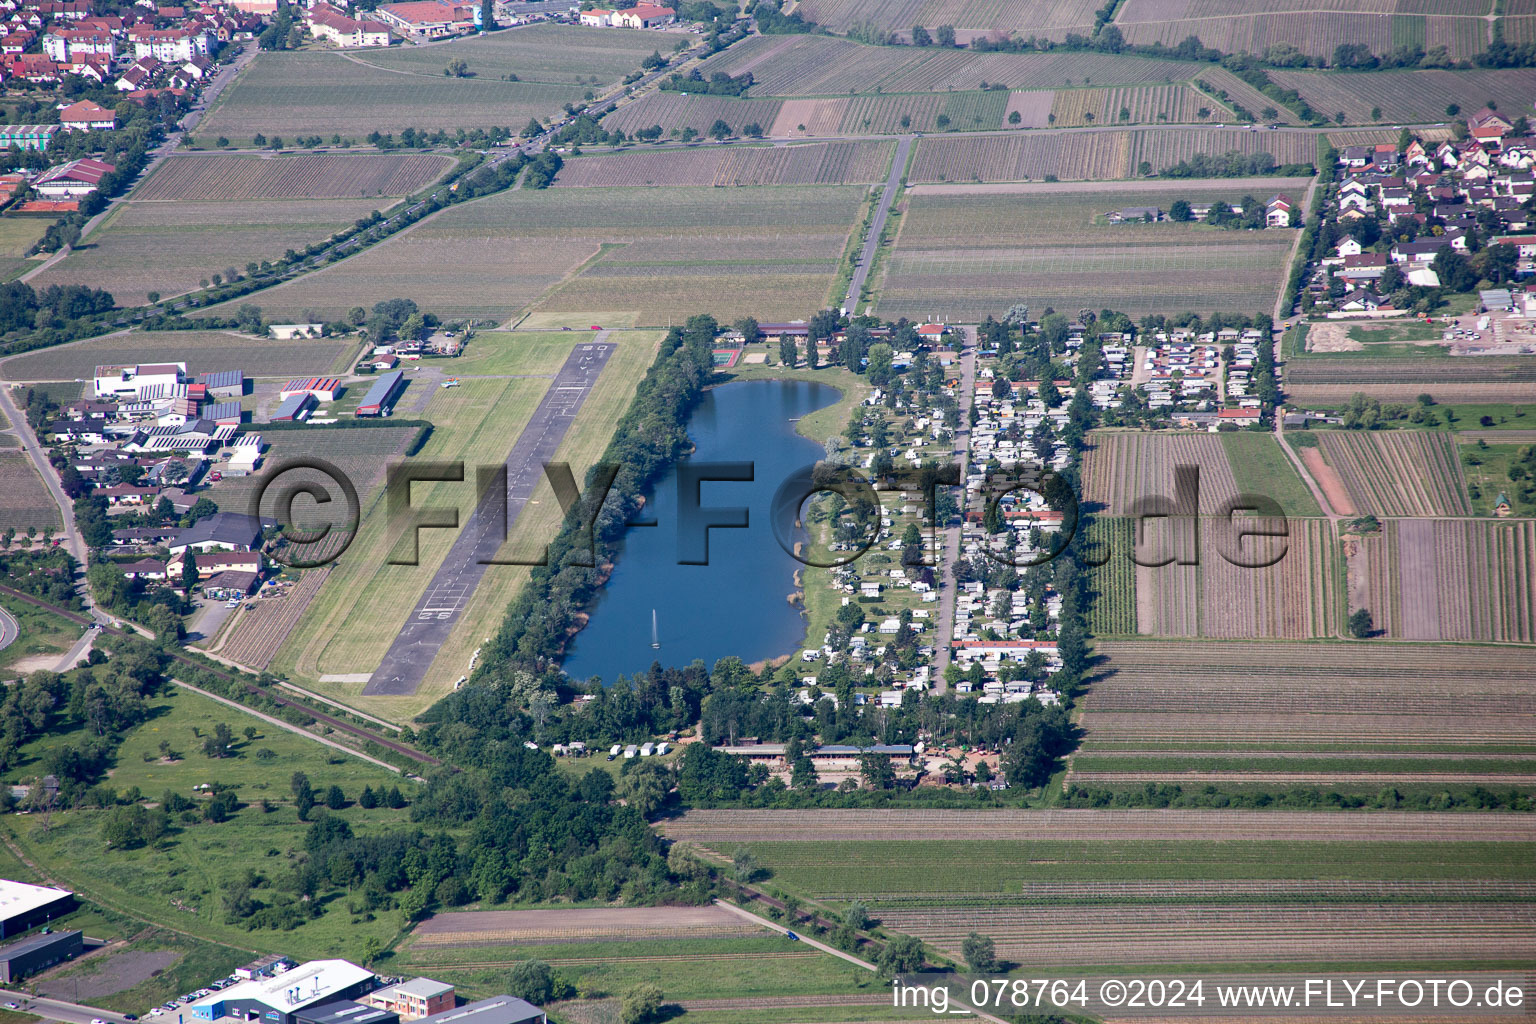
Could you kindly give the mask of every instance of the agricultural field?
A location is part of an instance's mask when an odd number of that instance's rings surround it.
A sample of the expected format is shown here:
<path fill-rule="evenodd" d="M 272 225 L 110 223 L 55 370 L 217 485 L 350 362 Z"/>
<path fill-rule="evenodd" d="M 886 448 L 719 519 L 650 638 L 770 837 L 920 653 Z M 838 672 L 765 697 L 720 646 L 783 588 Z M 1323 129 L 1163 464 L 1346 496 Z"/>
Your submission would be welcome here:
<path fill-rule="evenodd" d="M 57 507 L 28 455 L 18 449 L 0 450 L 0 524 L 24 534 L 29 527 L 39 530 L 60 528 L 61 523 Z"/>
<path fill-rule="evenodd" d="M 856 26 L 873 26 L 885 34 L 894 33 L 909 41 L 912 27 L 919 24 L 931 30 L 945 24 L 952 25 L 960 42 L 991 33 L 1030 35 L 1061 41 L 1068 32 L 1092 34 L 1095 9 L 1091 0 L 1050 0 L 1044 3 L 1031 3 L 1020 0 L 803 0 L 798 9 L 809 20 L 841 34 Z"/>
<path fill-rule="evenodd" d="M 1356 512 L 1387 516 L 1465 516 L 1471 514 L 1467 487 L 1454 441 L 1447 433 L 1426 431 L 1329 431 L 1317 432 L 1325 460 L 1340 474 Z"/>
<path fill-rule="evenodd" d="M 1380 359 L 1342 356 L 1342 357 L 1309 356 L 1292 360 L 1285 366 L 1285 388 L 1289 403 L 1309 408 L 1342 408 L 1356 392 L 1386 402 L 1412 403 L 1418 395 L 1428 393 L 1440 404 L 1536 404 L 1536 361 L 1528 357 L 1418 358 L 1389 357 Z"/>
<path fill-rule="evenodd" d="M 1184 84 L 1062 90 L 1056 92 L 1052 111 L 1055 127 L 1074 127 L 1088 124 L 1163 123 L 1216 123 L 1232 118 L 1232 112 L 1215 98 Z"/>
<path fill-rule="evenodd" d="M 264 591 L 259 598 L 249 602 L 237 614 L 238 618 L 230 637 L 217 649 L 220 656 L 257 671 L 265 669 L 293 629 L 324 581 L 330 569 L 322 568 L 303 571 L 299 582 L 276 598 Z"/>
<path fill-rule="evenodd" d="M 1232 861 L 1216 851 L 1217 846 L 1245 842 L 1299 841 L 1320 851 L 1327 844 L 1451 843 L 1522 844 L 1536 842 L 1536 819 L 1500 813 L 1387 812 L 1365 815 L 1277 810 L 1185 809 L 1000 809 L 972 810 L 919 808 L 803 809 L 789 810 L 694 809 L 655 824 L 665 838 L 729 851 L 737 845 L 781 842 L 874 843 L 975 841 L 979 835 L 1008 845 L 1020 842 L 1117 842 L 1134 847 L 1144 844 L 1209 844 L 1209 855 L 1191 854 L 1214 865 Z M 930 863 L 908 858 L 905 869 L 929 880 L 912 888 L 945 887 L 956 883 L 933 876 Z M 1391 856 L 1389 848 L 1371 855 L 1368 849 L 1352 851 L 1345 864 Z M 1074 861 L 1067 859 L 1037 865 L 1071 878 Z M 1250 650 L 1307 650 L 1293 645 L 1216 645 Z M 1121 652 L 1142 648 L 1165 649 L 1171 645 L 1140 643 L 1103 645 Z M 1520 844 L 1501 849 L 1512 865 L 1524 863 Z M 1146 856 L 1177 871 L 1175 859 L 1149 851 Z M 822 856 L 823 885 L 837 877 L 824 869 L 830 858 Z M 1531 871 L 1528 865 L 1514 868 L 1522 878 Z"/>
<path fill-rule="evenodd" d="M 1199 514 L 1206 516 L 1220 515 L 1223 503 L 1237 495 L 1238 488 L 1221 435 L 1205 433 L 1099 431 L 1092 434 L 1083 461 L 1083 500 L 1093 508 L 1102 508 L 1109 516 L 1131 516 L 1137 501 L 1160 498 L 1175 499 L 1175 466 L 1194 466 L 1200 471 Z"/>
<path fill-rule="evenodd" d="M 356 342 L 333 339 L 282 341 L 254 338 L 225 331 L 178 331 L 174 332 L 123 332 L 24 354 L 0 363 L 0 378 L 13 381 L 50 381 L 91 378 L 95 367 L 104 363 L 185 362 L 190 373 L 196 374 L 236 368 L 253 377 L 288 377 L 331 373 L 351 355 Z"/>
<path fill-rule="evenodd" d="M 585 86 L 611 85 L 639 68 L 642 60 L 656 50 L 666 55 L 680 42 L 693 40 L 681 33 L 627 32 L 567 25 L 537 24 L 456 40 L 423 48 L 410 46 L 355 51 L 350 55 L 359 60 L 385 69 L 441 78 L 448 60 L 464 59 L 474 80 L 501 80 L 511 73 L 524 82 Z"/>
<path fill-rule="evenodd" d="M 283 156 L 206 156 L 180 155 L 167 158 L 133 194 L 134 201 L 215 201 L 297 199 L 340 199 L 408 195 L 427 185 L 455 166 L 454 158 L 440 154 L 363 153 L 346 155 L 298 154 Z"/>
<path fill-rule="evenodd" d="M 1129 518 L 1100 516 L 1090 519 L 1085 539 L 1090 544 L 1094 559 L 1104 561 L 1089 572 L 1094 598 L 1090 609 L 1089 628 L 1095 636 L 1118 635 L 1134 635 L 1137 631 L 1137 566 L 1124 555 L 1134 546 L 1135 521 Z"/>
<path fill-rule="evenodd" d="M 1479 907 L 1474 919 L 1456 904 L 1432 903 L 1385 906 L 1374 902 L 1277 906 L 1268 901 L 1211 906 L 1100 907 L 974 907 L 878 911 L 884 927 L 915 935 L 952 957 L 960 958 L 965 935 L 978 931 L 994 939 L 997 955 L 1011 962 L 1082 967 L 1137 964 L 1326 963 L 1331 970 L 1347 963 L 1395 962 L 1440 963 L 1474 960 L 1516 963 L 1536 952 L 1536 939 L 1531 938 L 1536 912 L 1523 902 Z"/>
<path fill-rule="evenodd" d="M 1522 695 L 1528 682 L 1527 654 L 1517 648 L 1484 645 L 1434 646 L 1388 643 L 1186 642 L 1100 640 L 1095 649 L 1106 660 L 1080 703 L 1085 739 L 1077 759 L 1108 753 L 1129 759 L 1119 770 L 1141 774 L 1118 782 L 1215 781 L 1347 786 L 1374 792 L 1384 785 L 1411 783 L 1418 776 L 1464 773 L 1467 783 L 1499 784 L 1502 776 L 1536 771 L 1536 716 Z M 1488 766 L 1455 763 L 1464 758 L 1482 758 Z M 1221 777 L 1189 780 L 1192 771 Z"/>
<path fill-rule="evenodd" d="M 1285 515 L 1295 517 L 1322 516 L 1322 511 L 1316 499 L 1272 435 L 1247 431 L 1219 433 L 1240 493 L 1265 495 L 1277 501 Z"/>
<path fill-rule="evenodd" d="M 629 134 L 658 125 L 671 136 L 689 127 L 702 136 L 719 120 L 725 121 L 735 133 L 744 134 L 747 126 L 755 123 L 768 133 L 779 115 L 782 101 L 775 99 L 755 99 L 702 95 L 690 95 L 669 91 L 657 91 L 622 106 L 603 119 L 603 125 L 609 130 L 621 130 Z"/>
<path fill-rule="evenodd" d="M 306 309 L 332 319 L 355 305 L 369 306 L 383 299 L 407 296 L 440 316 L 507 317 L 529 308 L 540 314 L 573 314 L 567 325 L 664 325 L 682 310 L 711 312 L 726 322 L 747 313 L 765 321 L 794 319 L 826 307 L 848 238 L 858 222 L 867 191 L 863 186 L 806 186 L 717 190 L 709 188 L 515 190 L 449 208 L 357 256 L 261 293 L 262 309 L 294 315 Z M 230 311 L 235 303 L 209 309 Z"/>
<path fill-rule="evenodd" d="M 272 466 L 292 458 L 318 458 L 329 462 L 350 479 L 362 500 L 382 480 L 386 461 L 401 455 L 421 428 L 415 426 L 365 427 L 343 423 L 298 429 L 263 431 L 258 424 L 251 429 L 261 434 L 265 444 L 263 473 L 254 476 L 225 478 L 209 492 L 209 497 L 227 511 L 249 511 L 252 496 Z M 401 408 L 420 397 L 421 382 L 414 381 L 407 387 Z M 322 514 L 318 523 L 330 521 L 333 517 Z M 367 387 L 353 385 L 348 391 L 361 391 Z M 274 510 L 263 509 L 268 515 Z"/>
<path fill-rule="evenodd" d="M 1176 223 L 1109 225 L 1098 222 L 1106 212 L 1129 204 L 1169 206 L 1175 198 L 1238 201 L 1243 194 L 1272 191 L 1282 180 L 1250 180 L 1242 187 L 1184 187 L 1159 193 L 1139 188 L 1120 193 L 1110 188 L 1092 192 L 979 185 L 915 190 L 907 194 L 900 226 L 875 306 L 881 316 L 978 321 L 986 315 L 999 315 L 1022 294 L 1056 309 L 1077 309 L 1086 304 L 1123 310 L 1133 316 L 1156 312 L 1269 309 L 1273 304 L 1294 236 L 1284 231 L 1231 232 Z"/>
<path fill-rule="evenodd" d="M 530 910 L 442 913 L 419 925 L 413 932 L 413 950 L 429 947 L 516 945 L 581 942 L 607 939 L 700 938 L 762 934 L 763 928 L 718 907 L 705 907 Z"/>
<path fill-rule="evenodd" d="M 598 187 L 650 185 L 683 186 L 724 186 L 839 184 L 874 183 L 886 179 L 895 144 L 887 142 L 840 142 L 774 147 L 734 146 L 728 149 L 639 150 L 567 160 L 557 178 L 556 185 Z"/>
<path fill-rule="evenodd" d="M 1463 71 L 1385 71 L 1343 75 L 1303 71 L 1273 71 L 1269 77 L 1280 86 L 1297 90 L 1316 110 L 1331 118 L 1338 110 L 1352 123 L 1369 122 L 1372 108 L 1380 107 L 1382 119 L 1391 122 L 1446 122 L 1446 105 L 1456 103 L 1467 113 L 1475 111 L 1492 98 L 1511 119 L 1531 109 L 1529 71 L 1513 69 Z"/>
<path fill-rule="evenodd" d="M 1438 520 L 1412 519 L 1383 521 L 1381 531 L 1351 542 L 1351 590 L 1372 614 L 1374 627 L 1384 636 L 1396 639 L 1536 643 L 1536 522 L 1529 520 Z"/>
<path fill-rule="evenodd" d="M 1256 6 L 1239 0 L 1128 0 L 1113 20 L 1128 42 L 1141 46 L 1159 42 L 1171 47 L 1196 34 L 1204 45 L 1230 53 L 1243 52 L 1262 54 L 1270 46 L 1289 45 L 1311 56 L 1331 57 L 1339 44 L 1363 44 L 1379 55 L 1404 45 L 1426 50 L 1445 45 L 1452 59 L 1467 59 L 1486 49 L 1489 40 L 1488 3 L 1483 0 L 1449 0 L 1443 4 L 1423 0 L 1367 0 L 1363 3 L 1322 0 L 1281 0 Z"/>
<path fill-rule="evenodd" d="M 328 199 L 210 202 L 198 204 L 195 215 L 179 204 L 129 202 L 118 205 L 82 245 L 73 248 L 65 258 L 31 280 L 33 287 L 80 284 L 107 289 L 119 305 L 144 304 L 152 291 L 168 297 L 198 288 L 201 282 L 232 267 L 243 273 L 247 262 L 280 259 L 288 249 L 298 249 L 326 239 L 393 201 Z"/>
<path fill-rule="evenodd" d="M 51 222 L 47 217 L 0 217 L 0 281 L 7 281 L 19 276 L 36 264 L 26 257 L 26 252 L 43 234 Z"/>
<path fill-rule="evenodd" d="M 580 102 L 587 89 L 580 85 L 530 81 L 510 82 L 491 77 L 456 78 L 442 75 L 442 66 L 449 58 L 440 47 L 430 47 L 435 65 L 431 71 L 411 72 L 371 65 L 334 51 L 286 51 L 261 53 L 227 89 L 199 125 L 196 140 L 206 147 L 222 136 L 239 145 L 249 145 L 256 134 L 289 138 L 303 134 L 338 135 L 358 143 L 373 131 L 395 134 L 406 128 L 441 129 L 506 127 L 515 132 L 531 118 L 547 118 L 560 113 L 566 103 Z"/>
<path fill-rule="evenodd" d="M 801 35 L 792 37 L 754 36 L 710 57 L 699 68 L 706 77 L 720 70 L 735 76 L 750 70 L 754 76 L 751 96 L 849 96 L 858 94 L 937 93 L 985 89 L 989 85 L 1001 85 L 1010 90 L 1069 88 L 1073 86 L 1179 82 L 1190 78 L 1192 65 L 1183 62 L 1087 52 L 1061 53 L 985 53 L 954 49 L 871 46 L 829 36 Z"/>
<path fill-rule="evenodd" d="M 1062 179 L 1114 179 L 1138 177 L 1142 161 L 1158 171 L 1200 154 L 1216 156 L 1234 150 L 1247 154 L 1269 153 L 1278 164 L 1315 162 L 1316 136 L 1297 132 L 1257 133 L 1244 130 L 1190 127 L 1078 133 L 1025 134 L 1012 136 L 949 138 L 926 137 L 918 141 L 909 177 L 910 182 L 1002 182 L 1039 180 L 1050 174 Z M 1287 187 L 1305 189 L 1305 181 L 1288 180 Z M 1165 182 L 1162 187 L 1177 188 L 1178 184 Z"/>

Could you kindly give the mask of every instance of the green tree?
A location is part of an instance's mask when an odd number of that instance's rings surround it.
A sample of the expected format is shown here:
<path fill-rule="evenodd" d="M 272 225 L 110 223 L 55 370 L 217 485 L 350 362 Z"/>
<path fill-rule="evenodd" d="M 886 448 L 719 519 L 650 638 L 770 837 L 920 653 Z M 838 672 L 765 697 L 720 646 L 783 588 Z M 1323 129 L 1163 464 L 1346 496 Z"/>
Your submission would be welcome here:
<path fill-rule="evenodd" d="M 328 789 L 326 796 L 326 803 L 327 807 L 333 810 L 339 810 L 345 808 L 347 803 L 344 792 L 340 786 L 332 784 Z"/>
<path fill-rule="evenodd" d="M 876 965 L 880 975 L 888 978 L 896 975 L 915 972 L 924 966 L 924 956 L 922 942 L 911 935 L 899 935 L 889 941 L 876 960 Z"/>
<path fill-rule="evenodd" d="M 536 1005 L 542 1006 L 550 1001 L 554 991 L 555 983 L 554 972 L 550 965 L 540 960 L 530 959 L 515 963 L 508 975 L 508 992 L 513 995 Z"/>
<path fill-rule="evenodd" d="M 621 1024 L 647 1024 L 656 1018 L 662 1004 L 662 993 L 659 987 L 646 981 L 634 986 L 625 991 L 621 999 L 620 1016 Z"/>
<path fill-rule="evenodd" d="M 971 931 L 962 943 L 962 956 L 973 974 L 989 974 L 998 971 L 998 966 L 994 940 L 977 932 Z"/>
<path fill-rule="evenodd" d="M 1352 637 L 1362 639 L 1370 637 L 1374 631 L 1374 625 L 1372 616 L 1369 610 L 1362 608 L 1352 613 L 1348 620 L 1348 629 Z"/>
<path fill-rule="evenodd" d="M 952 25 L 945 24 L 937 27 L 935 35 L 938 45 L 951 48 L 956 45 L 956 39 L 955 30 Z"/>

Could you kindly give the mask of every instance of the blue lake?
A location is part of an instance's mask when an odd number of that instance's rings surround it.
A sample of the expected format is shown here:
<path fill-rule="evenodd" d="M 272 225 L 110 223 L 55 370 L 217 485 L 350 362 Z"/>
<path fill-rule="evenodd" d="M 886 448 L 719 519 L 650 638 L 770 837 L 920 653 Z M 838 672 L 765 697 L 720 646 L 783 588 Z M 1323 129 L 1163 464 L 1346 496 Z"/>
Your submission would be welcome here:
<path fill-rule="evenodd" d="M 704 509 L 746 507 L 748 527 L 708 530 L 708 565 L 679 564 L 678 470 L 675 466 L 659 481 L 639 518 L 655 518 L 657 527 L 632 527 L 625 537 L 612 575 L 591 611 L 590 623 L 574 638 L 562 667 L 576 680 L 599 676 L 607 682 L 648 669 L 653 661 L 681 667 L 698 658 L 710 665 L 732 654 L 749 663 L 794 652 L 804 638 L 804 622 L 797 605 L 790 603 L 799 564 L 776 540 L 770 521 L 771 501 L 782 483 L 823 456 L 822 446 L 796 433 L 796 420 L 839 399 L 836 388 L 810 382 L 754 381 L 728 384 L 708 391 L 689 421 L 688 430 L 696 449 L 685 462 L 754 462 L 753 482 L 703 482 L 699 502 Z M 653 609 L 660 649 L 651 647 Z"/>

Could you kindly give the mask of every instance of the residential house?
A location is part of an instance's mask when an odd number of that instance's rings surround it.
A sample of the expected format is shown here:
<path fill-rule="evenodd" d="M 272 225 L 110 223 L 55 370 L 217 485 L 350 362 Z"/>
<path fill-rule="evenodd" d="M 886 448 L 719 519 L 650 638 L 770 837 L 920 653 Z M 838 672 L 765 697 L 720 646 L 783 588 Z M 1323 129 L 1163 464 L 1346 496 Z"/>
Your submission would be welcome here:
<path fill-rule="evenodd" d="M 353 19 L 325 3 L 318 3 L 305 15 L 311 34 L 342 48 L 377 47 L 390 45 L 391 38 L 389 26 L 380 21 Z"/>
<path fill-rule="evenodd" d="M 1284 194 L 1277 194 L 1266 202 L 1266 227 L 1289 227 L 1292 223 L 1292 205 L 1289 197 Z"/>
<path fill-rule="evenodd" d="M 153 57 L 159 61 L 177 63 L 185 62 L 198 55 L 209 55 L 210 45 L 207 33 L 200 28 L 153 29 L 137 26 L 129 31 L 129 41 L 133 45 L 135 58 Z"/>
<path fill-rule="evenodd" d="M 113 130 L 117 127 L 116 113 L 89 100 L 81 100 L 60 110 L 60 123 L 68 130 Z"/>
<path fill-rule="evenodd" d="M 1468 133 L 1475 140 L 1496 142 L 1512 131 L 1512 123 L 1490 108 L 1484 107 L 1469 117 L 1467 121 Z"/>

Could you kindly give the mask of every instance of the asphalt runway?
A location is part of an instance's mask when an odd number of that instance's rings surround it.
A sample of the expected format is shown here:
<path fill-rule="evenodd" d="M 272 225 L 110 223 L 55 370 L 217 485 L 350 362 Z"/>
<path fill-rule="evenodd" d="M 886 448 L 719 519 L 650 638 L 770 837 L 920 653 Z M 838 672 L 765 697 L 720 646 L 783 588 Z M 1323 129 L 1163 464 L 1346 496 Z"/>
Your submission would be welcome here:
<path fill-rule="evenodd" d="M 462 527 L 449 552 L 409 618 L 364 689 L 364 695 L 409 695 L 415 693 L 438 651 L 457 623 L 459 614 L 483 578 L 487 565 L 505 539 L 499 528 L 486 528 L 483 523 L 499 524 L 502 494 L 488 493 Z M 510 531 L 543 475 L 543 464 L 550 462 L 616 346 L 604 341 L 608 332 L 601 332 L 592 341 L 577 345 L 559 371 L 506 460 L 505 522 Z M 474 481 L 475 467 L 465 466 L 466 481 Z"/>

